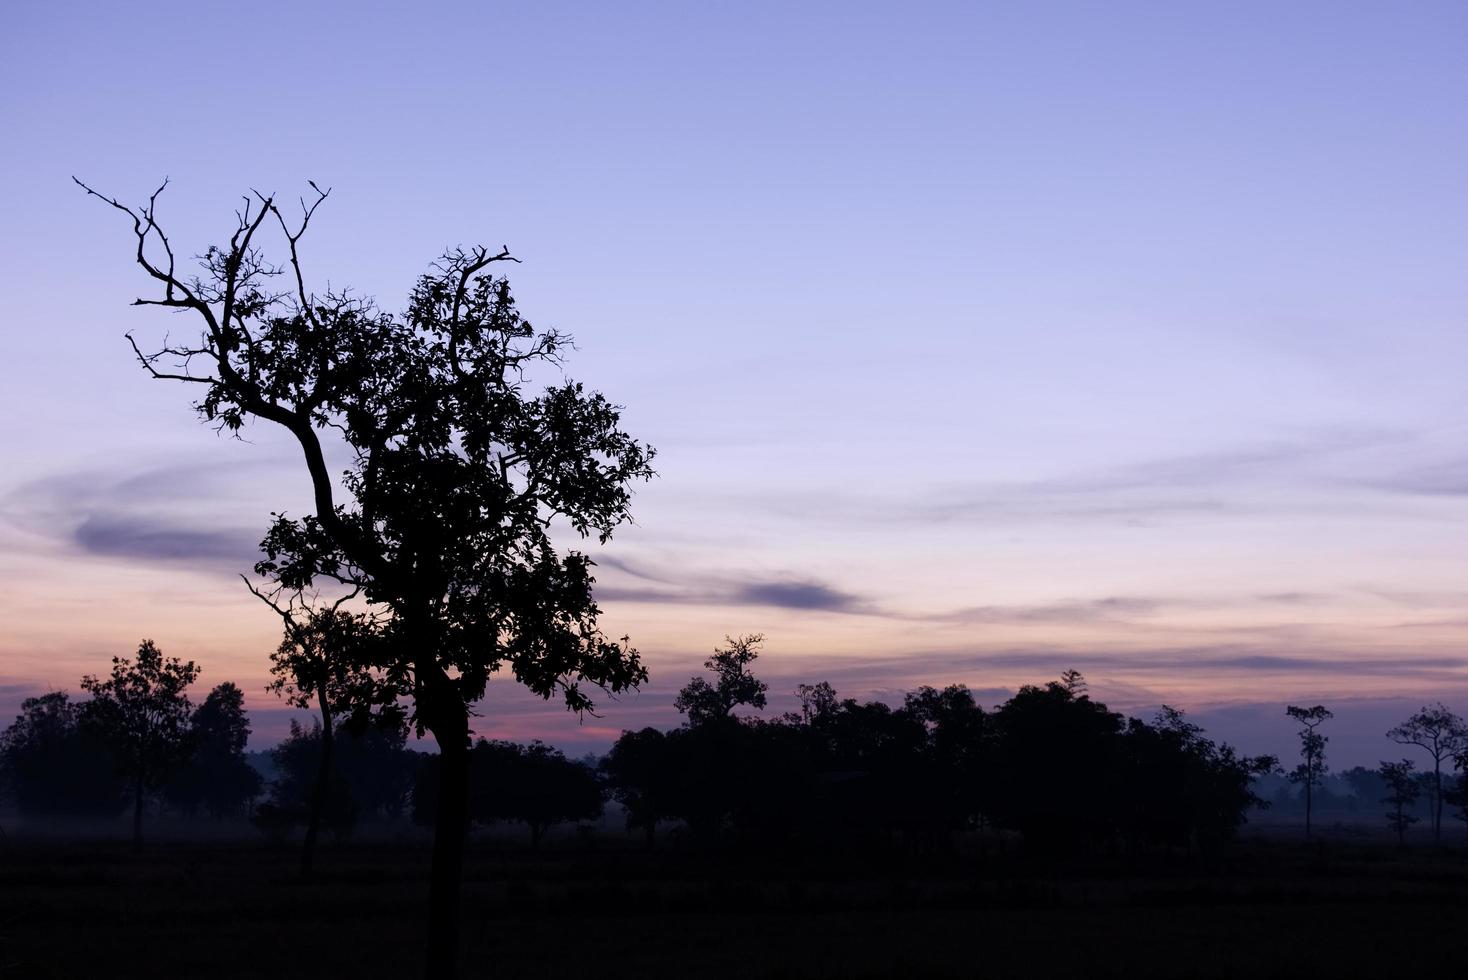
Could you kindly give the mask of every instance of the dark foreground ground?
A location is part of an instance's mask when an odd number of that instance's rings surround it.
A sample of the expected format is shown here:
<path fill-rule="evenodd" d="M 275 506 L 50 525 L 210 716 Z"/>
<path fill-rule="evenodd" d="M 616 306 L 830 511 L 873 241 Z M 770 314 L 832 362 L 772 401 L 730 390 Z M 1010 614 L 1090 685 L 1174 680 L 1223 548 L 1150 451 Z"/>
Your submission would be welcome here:
<path fill-rule="evenodd" d="M 641 851 L 623 842 L 567 842 L 537 854 L 506 844 L 480 843 L 466 872 L 466 975 L 504 978 L 717 977 L 1290 977 L 1462 976 L 1467 960 L 1458 937 L 1468 914 L 1468 852 L 1337 840 L 1320 843 L 1256 838 L 1242 841 L 1226 861 L 1202 864 L 1180 855 L 1139 868 L 1108 861 L 1039 863 L 1012 855 L 887 859 L 880 866 L 838 861 Z M 0 978 L 410 978 L 419 976 L 427 852 L 419 842 L 326 846 L 314 877 L 301 880 L 294 851 L 255 841 L 152 843 L 141 855 L 116 842 L 65 843 L 13 836 L 0 846 Z"/>

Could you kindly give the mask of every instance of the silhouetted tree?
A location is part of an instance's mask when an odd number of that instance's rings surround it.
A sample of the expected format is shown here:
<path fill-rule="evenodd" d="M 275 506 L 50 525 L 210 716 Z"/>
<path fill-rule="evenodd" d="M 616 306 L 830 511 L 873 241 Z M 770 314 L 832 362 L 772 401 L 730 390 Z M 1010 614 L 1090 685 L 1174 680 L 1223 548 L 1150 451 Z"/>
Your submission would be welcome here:
<path fill-rule="evenodd" d="M 407 747 L 407 731 L 400 727 L 370 725 L 357 729 L 349 719 L 339 724 L 335 745 L 335 769 L 347 785 L 361 817 L 368 820 L 397 817 L 405 813 L 411 801 L 412 791 L 422 754 Z"/>
<path fill-rule="evenodd" d="M 1130 806 L 1125 828 L 1131 840 L 1173 845 L 1194 844 L 1208 851 L 1234 836 L 1250 808 L 1269 805 L 1254 792 L 1254 781 L 1260 776 L 1278 770 L 1278 760 L 1273 756 L 1241 757 L 1230 745 L 1214 743 L 1178 709 L 1163 705 L 1152 724 L 1135 719 L 1129 720 L 1124 739 L 1125 765 L 1119 774 Z"/>
<path fill-rule="evenodd" d="M 920 758 L 916 762 L 921 766 L 923 802 L 931 815 L 926 830 L 945 847 L 951 844 L 953 834 L 962 830 L 978 817 L 985 805 L 992 751 L 989 720 L 966 686 L 950 685 L 940 690 L 927 685 L 905 695 L 903 711 L 921 724 L 926 735 Z"/>
<path fill-rule="evenodd" d="M 0 768 L 5 790 L 21 815 L 46 817 L 59 816 L 115 817 L 127 803 L 126 786 L 107 745 L 81 723 L 81 708 L 62 691 L 25 699 L 15 720 L 0 736 Z"/>
<path fill-rule="evenodd" d="M 668 743 L 668 736 L 654 728 L 649 727 L 636 731 L 623 731 L 600 764 L 607 777 L 613 798 L 625 808 L 627 829 L 642 828 L 648 846 L 652 846 L 658 822 L 675 817 L 678 811 L 676 774 Z"/>
<path fill-rule="evenodd" d="M 567 759 L 561 752 L 538 741 L 522 746 L 512 743 L 481 740 L 475 745 L 473 753 L 470 808 L 471 818 L 480 822 L 521 822 L 530 829 L 532 847 L 537 847 L 547 829 L 557 823 L 597 819 L 602 813 L 602 793 L 594 771 L 578 762 Z"/>
<path fill-rule="evenodd" d="M 836 691 L 830 683 L 822 681 L 812 685 L 803 683 L 798 685 L 795 693 L 801 704 L 801 712 L 797 719 L 807 725 L 836 709 L 839 703 Z"/>
<path fill-rule="evenodd" d="M 1455 762 L 1458 773 L 1451 786 L 1443 790 L 1445 802 L 1454 808 L 1454 816 L 1468 825 L 1468 772 L 1465 768 L 1463 758 L 1459 757 Z"/>
<path fill-rule="evenodd" d="M 1072 848 L 1112 834 L 1121 790 L 1115 776 L 1120 767 L 1124 719 L 1083 694 L 1076 695 L 1074 679 L 1066 682 L 1051 682 L 1043 687 L 1025 685 L 992 715 L 997 731 L 996 794 L 991 808 L 998 823 L 1021 832 L 1029 845 Z"/>
<path fill-rule="evenodd" d="M 715 676 L 712 684 L 700 677 L 694 677 L 677 695 L 674 704 L 678 711 L 687 715 L 691 726 L 728 718 L 735 707 L 746 705 L 759 709 L 766 705 L 767 684 L 755 678 L 748 668 L 758 656 L 758 648 L 765 638 L 760 633 L 736 637 L 726 637 L 727 648 L 716 648 L 713 655 L 706 660 L 704 666 Z"/>
<path fill-rule="evenodd" d="M 934 777 L 928 752 L 931 732 L 918 713 L 876 701 L 862 703 L 850 698 L 841 700 L 834 709 L 813 718 L 809 733 L 819 747 L 818 767 L 824 777 L 821 784 L 829 799 L 823 809 L 833 835 L 853 839 L 900 835 L 911 845 L 932 840 L 949 829 L 948 791 Z"/>
<path fill-rule="evenodd" d="M 281 425 L 301 447 L 314 492 L 315 513 L 296 520 L 281 515 L 269 532 L 257 573 L 287 590 L 310 588 L 319 578 L 360 588 L 392 641 L 373 648 L 384 658 L 371 666 L 410 700 L 413 722 L 438 741 L 442 773 L 430 889 L 429 976 L 443 979 L 457 973 L 458 901 L 468 805 L 469 706 L 482 698 L 489 675 L 502 665 L 543 698 L 560 691 L 573 711 L 592 706 L 583 684 L 618 691 L 637 685 L 647 675 L 635 651 L 600 632 L 589 557 L 553 547 L 548 530 L 555 520 L 604 542 L 628 518 L 632 483 L 650 477 L 651 450 L 621 431 L 618 408 L 575 382 L 553 382 L 535 394 L 536 370 L 557 369 L 567 340 L 553 331 L 539 333 L 520 314 L 496 265 L 513 260 L 508 250 L 452 250 L 416 283 L 403 316 L 384 313 L 357 293 L 308 290 L 297 248 L 326 192 L 319 192 L 296 225 L 289 224 L 271 197 L 247 199 L 227 244 L 204 251 L 201 274 L 186 277 L 156 219 L 157 192 L 139 209 L 96 194 L 130 219 L 136 245 L 134 258 L 162 293 L 137 302 L 196 314 L 202 329 L 197 340 L 134 352 L 151 376 L 199 386 L 198 411 L 225 431 L 236 432 L 251 418 Z M 279 225 L 288 253 L 285 292 L 278 292 L 256 239 L 267 219 Z M 333 481 L 326 460 L 337 440 L 350 462 L 339 484 Z"/>
<path fill-rule="evenodd" d="M 314 719 L 308 728 L 292 718 L 289 735 L 269 752 L 277 774 L 271 788 L 273 802 L 271 819 L 280 824 L 316 822 L 316 826 L 339 838 L 350 834 L 357 823 L 359 808 L 350 785 L 340 772 L 331 771 L 324 786 L 320 783 L 321 761 L 327 740 L 320 722 Z"/>
<path fill-rule="evenodd" d="M 1251 807 L 1266 805 L 1255 790 L 1258 777 L 1279 771 L 1274 756 L 1249 757 L 1208 738 L 1178 710 L 1165 706 L 1152 723 L 1124 719 L 1085 694 L 1084 679 L 1075 673 L 1043 687 L 1026 687 L 993 712 L 984 712 L 964 686 L 922 687 L 904 696 L 902 707 L 839 698 L 829 684 L 799 685 L 801 708 L 771 722 L 708 709 L 696 713 L 700 720 L 671 731 L 624 732 L 602 764 L 614 796 L 628 808 L 630 825 L 649 830 L 661 819 L 683 819 L 701 842 L 722 838 L 768 848 L 790 844 L 827 849 L 840 844 L 900 840 L 908 847 L 950 847 L 956 833 L 984 818 L 1020 833 L 1036 849 L 1107 845 L 1121 838 L 1130 844 L 1214 849 L 1235 835 Z M 717 704 L 717 686 L 708 684 L 691 703 Z M 728 673 L 753 688 L 747 662 Z"/>
<path fill-rule="evenodd" d="M 1409 811 L 1421 794 L 1421 783 L 1410 760 L 1397 762 L 1383 761 L 1377 771 L 1387 790 L 1387 795 L 1381 798 L 1381 802 L 1388 804 L 1391 809 L 1386 814 L 1388 823 L 1396 833 L 1400 844 L 1404 842 L 1405 831 L 1418 819 Z"/>
<path fill-rule="evenodd" d="M 369 666 L 383 659 L 372 646 L 384 642 L 379 625 L 370 616 L 345 610 L 343 605 L 357 596 L 354 591 L 328 604 L 310 604 L 300 592 L 289 594 L 279 587 L 268 593 L 248 587 L 282 617 L 285 634 L 271 658 L 272 682 L 269 689 L 295 707 L 309 709 L 313 701 L 320 715 L 319 742 L 314 752 L 318 767 L 312 791 L 308 799 L 306 826 L 301 855 L 301 874 L 310 875 L 332 776 L 335 735 L 339 718 L 347 718 L 357 732 L 371 724 L 405 732 L 405 719 L 397 699 L 398 691 Z"/>
<path fill-rule="evenodd" d="M 172 805 L 190 815 L 201 808 L 216 817 L 241 814 L 246 804 L 260 794 L 262 779 L 244 755 L 251 728 L 243 704 L 243 694 L 234 683 L 224 682 L 214 688 L 191 716 L 189 736 L 192 752 L 189 759 L 164 786 L 164 797 Z"/>
<path fill-rule="evenodd" d="M 1314 790 L 1328 774 L 1324 749 L 1329 739 L 1317 730 L 1323 723 L 1333 717 L 1333 713 L 1320 704 L 1309 708 L 1291 705 L 1286 707 L 1286 714 L 1301 726 L 1299 733 L 1301 761 L 1288 775 L 1292 781 L 1304 786 L 1305 800 L 1305 828 L 1307 836 L 1311 833 Z"/>
<path fill-rule="evenodd" d="M 339 838 L 351 833 L 359 822 L 401 815 L 409 803 L 420 764 L 420 754 L 406 747 L 407 732 L 403 729 L 369 725 L 357 731 L 349 721 L 340 721 L 331 741 L 335 758 L 324 793 L 319 790 L 321 759 L 327 743 L 321 723 L 315 719 L 308 727 L 293 720 L 290 736 L 270 752 L 278 776 L 271 787 L 276 819 L 306 823 L 319 795 L 319 828 Z"/>
<path fill-rule="evenodd" d="M 83 676 L 80 686 L 91 695 L 91 701 L 83 706 L 82 722 L 110 745 L 120 769 L 132 786 L 134 813 L 133 830 L 134 846 L 141 846 L 144 801 L 146 792 L 161 785 L 188 757 L 191 749 L 189 723 L 192 707 L 186 691 L 200 673 L 194 662 L 164 657 L 152 640 L 142 640 L 134 660 L 114 656 L 111 674 L 104 680 L 94 675 Z"/>
<path fill-rule="evenodd" d="M 1460 717 L 1441 703 L 1422 708 L 1401 724 L 1388 731 L 1387 737 L 1398 744 L 1415 746 L 1427 752 L 1433 763 L 1430 788 L 1431 823 L 1435 842 L 1440 840 L 1443 803 L 1442 763 L 1468 751 L 1468 727 Z"/>
<path fill-rule="evenodd" d="M 1377 802 L 1387 790 L 1378 769 L 1371 769 L 1361 766 L 1356 766 L 1338 773 L 1349 787 L 1358 805 Z"/>
<path fill-rule="evenodd" d="M 471 749 L 470 815 L 477 823 L 524 823 L 530 830 L 532 847 L 538 847 L 545 831 L 557 823 L 597 819 L 602 813 L 603 794 L 595 770 L 536 740 L 525 747 L 512 742 L 480 739 Z M 432 823 L 440 796 L 441 762 L 435 755 L 423 759 L 413 796 L 413 813 L 416 823 Z"/>

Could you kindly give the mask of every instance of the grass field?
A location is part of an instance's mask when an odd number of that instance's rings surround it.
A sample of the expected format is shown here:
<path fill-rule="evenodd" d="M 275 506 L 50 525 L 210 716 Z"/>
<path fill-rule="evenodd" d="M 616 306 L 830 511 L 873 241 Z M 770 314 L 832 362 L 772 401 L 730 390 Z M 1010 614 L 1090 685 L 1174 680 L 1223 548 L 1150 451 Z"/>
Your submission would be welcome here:
<path fill-rule="evenodd" d="M 888 859 L 875 868 L 846 861 L 642 851 L 621 841 L 571 841 L 535 854 L 498 840 L 477 845 L 466 871 L 466 976 L 529 978 L 594 977 L 1368 977 L 1457 975 L 1462 956 L 1456 937 L 1468 911 L 1468 854 L 1460 850 L 1396 849 L 1382 844 L 1254 838 L 1243 841 L 1225 861 L 1203 865 L 1179 855 L 1137 871 L 1109 861 L 1036 863 L 1011 856 Z M 253 841 L 153 843 L 141 854 L 115 841 L 72 843 L 12 836 L 0 853 L 0 977 L 410 978 L 419 975 L 427 851 L 419 842 L 328 845 L 311 879 L 300 878 L 294 850 Z"/>

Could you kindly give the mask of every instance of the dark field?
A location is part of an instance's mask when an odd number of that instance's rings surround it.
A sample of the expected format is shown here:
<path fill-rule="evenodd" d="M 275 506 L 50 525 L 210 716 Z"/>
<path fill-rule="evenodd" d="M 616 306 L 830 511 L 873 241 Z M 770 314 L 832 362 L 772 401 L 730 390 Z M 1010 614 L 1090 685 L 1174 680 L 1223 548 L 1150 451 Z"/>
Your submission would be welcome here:
<path fill-rule="evenodd" d="M 1323 844 L 1255 838 L 1242 842 L 1225 861 L 1204 865 L 1180 855 L 1128 870 L 1107 861 L 1039 863 L 1009 855 L 894 859 L 883 866 L 639 850 L 617 842 L 571 843 L 536 853 L 500 843 L 480 844 L 466 870 L 466 958 L 468 976 L 525 977 L 1365 977 L 1456 974 L 1463 955 L 1455 938 L 1468 912 L 1468 853 L 1332 840 Z M 141 855 L 110 841 L 74 844 L 11 838 L 0 854 L 0 977 L 413 977 L 419 975 L 427 853 L 418 844 L 360 843 L 327 848 L 312 880 L 299 878 L 294 850 L 255 843 L 154 843 Z"/>

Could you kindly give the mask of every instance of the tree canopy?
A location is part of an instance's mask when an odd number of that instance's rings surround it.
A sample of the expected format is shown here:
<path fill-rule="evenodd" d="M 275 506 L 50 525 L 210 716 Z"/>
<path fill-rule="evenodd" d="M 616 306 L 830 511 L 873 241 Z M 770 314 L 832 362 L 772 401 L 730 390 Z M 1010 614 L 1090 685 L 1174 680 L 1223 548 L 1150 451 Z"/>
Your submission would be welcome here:
<path fill-rule="evenodd" d="M 198 329 L 190 340 L 131 345 L 139 364 L 153 377 L 194 387 L 198 414 L 224 432 L 237 433 L 256 420 L 282 427 L 300 447 L 315 503 L 312 514 L 276 514 L 255 567 L 267 594 L 306 594 L 324 585 L 360 592 L 383 642 L 371 644 L 372 661 L 358 665 L 407 704 L 410 721 L 436 738 L 444 759 L 442 820 L 435 831 L 428 972 L 442 978 L 457 972 L 457 907 L 466 821 L 470 706 L 482 698 L 491 675 L 504 669 L 542 698 L 559 694 L 575 712 L 594 707 L 589 688 L 623 691 L 644 681 L 647 671 L 626 638 L 610 639 L 599 627 L 590 556 L 553 545 L 552 527 L 604 542 L 629 518 L 633 485 L 652 476 L 653 449 L 623 431 L 619 406 L 560 374 L 570 337 L 537 328 L 520 313 L 501 269 L 516 260 L 507 249 L 451 248 L 413 285 L 402 313 L 385 312 L 364 294 L 340 287 L 311 288 L 302 260 L 301 243 L 328 192 L 317 188 L 297 219 L 288 219 L 272 195 L 246 196 L 226 243 L 207 247 L 193 272 L 180 268 L 176 250 L 157 220 L 158 191 L 136 208 L 76 182 L 131 222 L 134 260 L 158 288 L 136 304 L 192 314 Z M 267 224 L 278 231 L 282 261 L 271 261 L 262 247 Z M 327 459 L 345 457 L 346 469 L 334 481 Z"/>
<path fill-rule="evenodd" d="M 189 724 L 193 708 L 186 691 L 199 674 L 195 662 L 165 657 L 152 640 L 143 640 L 134 658 L 113 657 L 111 673 L 105 679 L 89 674 L 81 679 L 81 688 L 92 696 L 83 716 L 83 723 L 111 746 L 119 768 L 131 784 L 134 798 L 134 840 L 140 843 L 145 792 L 160 785 L 188 759 L 192 748 Z"/>

